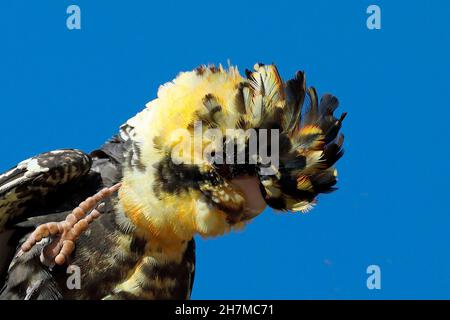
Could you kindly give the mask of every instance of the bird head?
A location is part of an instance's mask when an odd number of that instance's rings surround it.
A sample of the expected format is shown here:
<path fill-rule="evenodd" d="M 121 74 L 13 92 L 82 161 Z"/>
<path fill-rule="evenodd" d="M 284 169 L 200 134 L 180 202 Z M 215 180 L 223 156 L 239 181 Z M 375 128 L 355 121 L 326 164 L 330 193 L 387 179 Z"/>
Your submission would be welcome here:
<path fill-rule="evenodd" d="M 267 205 L 281 211 L 308 211 L 315 202 L 318 194 L 332 191 L 336 182 L 336 172 L 332 165 L 342 156 L 343 137 L 338 135 L 343 117 L 337 119 L 332 115 L 338 104 L 337 98 L 325 94 L 319 102 L 314 88 L 306 89 L 304 73 L 300 72 L 291 80 L 284 83 L 274 65 L 256 64 L 253 71 L 247 71 L 243 78 L 234 66 L 226 70 L 222 67 L 202 66 L 193 71 L 182 73 L 174 80 L 160 87 L 157 98 L 146 105 L 146 109 L 130 120 L 122 128 L 121 135 L 129 145 L 124 164 L 124 176 L 120 193 L 119 206 L 138 229 L 153 236 L 174 239 L 189 239 L 195 234 L 206 236 L 216 236 L 241 227 L 261 213 Z"/>

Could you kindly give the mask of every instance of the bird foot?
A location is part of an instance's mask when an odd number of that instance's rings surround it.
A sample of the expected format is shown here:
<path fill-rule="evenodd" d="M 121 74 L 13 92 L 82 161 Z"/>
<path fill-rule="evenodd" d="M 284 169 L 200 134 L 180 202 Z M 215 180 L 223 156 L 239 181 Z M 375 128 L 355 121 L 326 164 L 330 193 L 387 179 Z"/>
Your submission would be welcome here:
<path fill-rule="evenodd" d="M 63 265 L 75 248 L 75 242 L 88 227 L 90 223 L 100 216 L 105 203 L 99 203 L 116 192 L 120 187 L 120 183 L 111 187 L 103 189 L 94 195 L 88 198 L 82 202 L 68 215 L 64 221 L 58 222 L 49 222 L 38 226 L 21 246 L 21 250 L 25 252 L 29 251 L 36 243 L 47 237 L 52 237 L 51 241 L 42 250 L 40 259 L 43 264 L 50 266 L 59 265 Z"/>

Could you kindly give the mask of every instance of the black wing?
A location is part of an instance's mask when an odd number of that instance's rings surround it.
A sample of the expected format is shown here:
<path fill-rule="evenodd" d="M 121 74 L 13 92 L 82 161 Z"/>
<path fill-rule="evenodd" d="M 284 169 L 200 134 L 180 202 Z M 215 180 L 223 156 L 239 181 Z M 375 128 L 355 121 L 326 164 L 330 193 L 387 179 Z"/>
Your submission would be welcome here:
<path fill-rule="evenodd" d="M 121 180 L 121 161 L 126 148 L 126 140 L 116 136 L 110 140 L 103 146 L 89 155 L 78 150 L 66 149 L 46 152 L 21 162 L 16 166 L 0 175 L 0 289 L 5 280 L 7 269 L 21 240 L 23 241 L 23 237 L 34 229 L 35 224 L 64 220 L 65 216 L 82 201 L 104 187 L 110 187 Z"/>
<path fill-rule="evenodd" d="M 0 231 L 25 214 L 29 214 L 32 209 L 41 209 L 54 200 L 54 193 L 70 185 L 75 183 L 88 174 L 91 168 L 92 161 L 90 156 L 78 150 L 57 150 L 44 153 L 23 161 L 16 166 L 0 176 Z"/>

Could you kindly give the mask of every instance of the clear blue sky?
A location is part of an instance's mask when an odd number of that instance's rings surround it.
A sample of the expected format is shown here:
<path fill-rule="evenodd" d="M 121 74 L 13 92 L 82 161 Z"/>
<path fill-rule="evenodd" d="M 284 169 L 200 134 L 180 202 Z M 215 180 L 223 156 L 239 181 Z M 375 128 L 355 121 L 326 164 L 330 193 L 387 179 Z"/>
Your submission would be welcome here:
<path fill-rule="evenodd" d="M 154 98 L 159 85 L 172 79 L 179 71 L 191 69 L 202 63 L 226 63 L 228 58 L 242 69 L 252 67 L 255 62 L 277 63 L 283 77 L 289 77 L 298 69 L 306 71 L 309 85 L 315 85 L 320 93 L 331 92 L 339 97 L 342 111 L 349 112 L 344 125 L 346 154 L 338 165 L 340 176 L 338 192 L 320 198 L 318 206 L 307 215 L 280 215 L 268 210 L 242 232 L 211 240 L 198 240 L 196 281 L 193 293 L 193 299 L 210 298 L 342 298 L 373 299 L 388 298 L 450 298 L 450 147 L 449 143 L 450 95 L 450 3 L 444 0 L 422 1 L 226 1 L 86 1 L 6 1 L 0 3 L 1 66 L 0 71 L 1 171 L 34 154 L 53 149 L 71 147 L 89 151 L 99 146 L 116 131 L 119 125 L 140 110 L 146 102 Z M 375 31 L 366 29 L 366 7 L 374 2 L 382 9 L 382 30 Z M 382 289 L 370 291 L 366 286 L 366 267 L 372 264 L 380 265 L 382 274 Z M 66 27 L 66 9 L 72 3 L 81 7 L 82 30 L 69 31 Z"/>

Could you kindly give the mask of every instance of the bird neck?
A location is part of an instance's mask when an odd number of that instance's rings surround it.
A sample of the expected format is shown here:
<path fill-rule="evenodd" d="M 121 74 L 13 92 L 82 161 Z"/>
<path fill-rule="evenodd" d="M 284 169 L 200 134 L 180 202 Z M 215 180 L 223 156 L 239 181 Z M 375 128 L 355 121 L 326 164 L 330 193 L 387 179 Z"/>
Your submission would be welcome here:
<path fill-rule="evenodd" d="M 166 247 L 174 249 L 192 239 L 195 233 L 195 229 L 192 223 L 192 216 L 190 219 L 190 210 L 183 205 L 182 201 L 175 199 L 167 199 L 163 201 L 155 198 L 150 187 L 139 182 L 139 179 L 129 177 L 125 176 L 118 194 L 119 198 L 118 205 L 119 209 L 130 221 L 135 229 L 136 235 L 153 243 L 158 243 Z"/>

